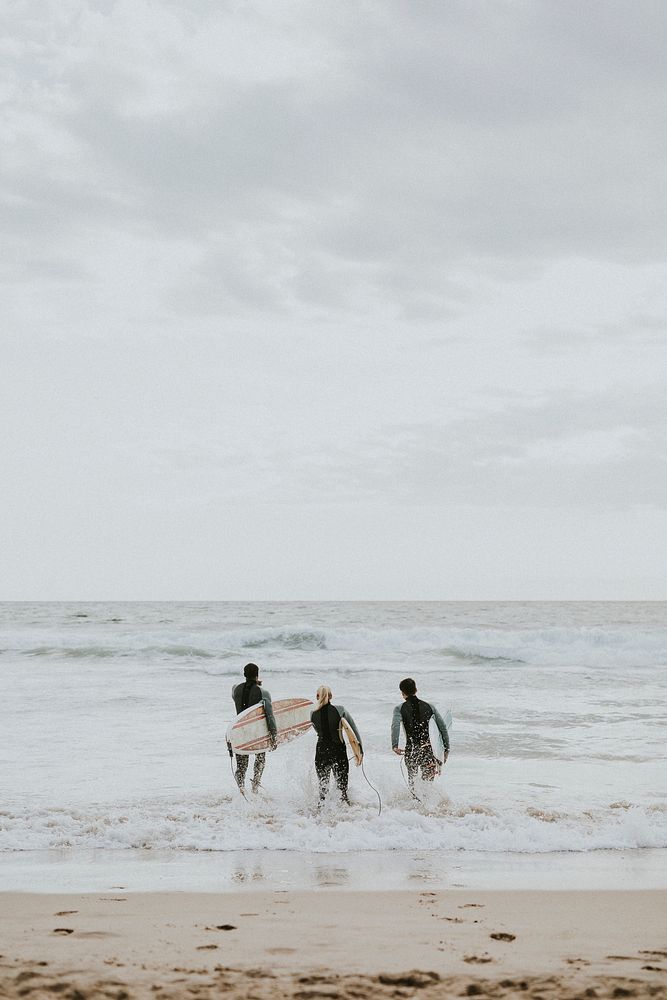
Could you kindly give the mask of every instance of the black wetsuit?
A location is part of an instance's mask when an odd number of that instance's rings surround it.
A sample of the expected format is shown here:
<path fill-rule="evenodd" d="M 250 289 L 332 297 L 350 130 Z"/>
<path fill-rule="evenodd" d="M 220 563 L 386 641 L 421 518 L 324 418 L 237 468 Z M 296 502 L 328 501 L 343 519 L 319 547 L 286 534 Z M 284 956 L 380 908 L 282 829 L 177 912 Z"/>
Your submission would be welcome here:
<path fill-rule="evenodd" d="M 311 713 L 311 721 L 317 733 L 318 737 L 315 754 L 315 766 L 319 784 L 319 802 L 324 802 L 329 786 L 331 773 L 333 773 L 338 788 L 344 801 L 348 801 L 347 795 L 349 774 L 349 766 L 346 747 L 340 732 L 341 721 L 343 717 L 352 722 L 343 707 L 342 711 L 330 703 Z"/>
<path fill-rule="evenodd" d="M 264 702 L 269 731 L 275 735 L 276 727 L 271 705 L 271 697 L 267 691 L 262 690 L 261 686 L 254 681 L 246 681 L 233 687 L 232 694 L 237 714 L 254 705 Z M 253 774 L 251 785 L 253 792 L 257 792 L 259 787 L 266 761 L 266 753 L 255 754 Z M 249 755 L 237 753 L 235 777 L 239 787 L 243 789 L 249 762 Z"/>

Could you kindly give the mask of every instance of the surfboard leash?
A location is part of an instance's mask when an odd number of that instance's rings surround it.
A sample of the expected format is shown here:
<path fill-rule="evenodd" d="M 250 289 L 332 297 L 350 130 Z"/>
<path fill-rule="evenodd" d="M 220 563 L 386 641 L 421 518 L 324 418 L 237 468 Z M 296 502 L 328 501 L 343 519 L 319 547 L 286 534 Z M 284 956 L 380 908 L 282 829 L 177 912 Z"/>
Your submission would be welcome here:
<path fill-rule="evenodd" d="M 366 774 L 364 766 L 363 756 L 360 764 L 363 775 L 366 781 L 369 786 L 377 796 L 379 806 L 378 813 L 378 818 L 381 814 L 382 810 L 382 802 L 381 797 L 379 792 L 373 785 L 368 778 Z"/>

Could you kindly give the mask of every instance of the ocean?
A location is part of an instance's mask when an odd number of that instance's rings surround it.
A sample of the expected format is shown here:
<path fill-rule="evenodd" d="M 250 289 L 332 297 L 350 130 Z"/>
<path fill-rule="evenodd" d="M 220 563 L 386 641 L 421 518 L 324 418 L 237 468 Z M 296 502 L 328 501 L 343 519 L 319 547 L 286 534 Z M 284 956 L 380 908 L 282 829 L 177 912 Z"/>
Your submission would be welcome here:
<path fill-rule="evenodd" d="M 485 858 L 500 870 L 544 854 L 644 851 L 667 848 L 665 697 L 667 690 L 667 603 L 408 602 L 340 603 L 106 603 L 73 602 L 0 604 L 0 692 L 3 718 L 0 734 L 0 872 L 8 877 L 25 867 L 26 858 L 123 858 L 169 857 L 196 870 L 204 853 L 222 869 L 240 852 L 292 852 L 341 859 L 342 870 L 352 871 L 359 851 L 375 871 L 390 851 L 423 858 Z M 230 690 L 249 660 L 259 664 L 264 685 L 274 697 L 313 696 L 323 682 L 354 717 L 364 739 L 366 775 L 380 793 L 383 809 L 359 769 L 351 769 L 349 810 L 341 807 L 334 794 L 319 815 L 313 762 L 315 738 L 311 733 L 268 756 L 261 795 L 249 802 L 240 797 L 233 781 L 223 735 L 233 714 Z M 398 683 L 404 675 L 416 678 L 420 696 L 453 713 L 450 759 L 436 784 L 418 788 L 420 802 L 411 797 L 389 739 L 392 709 L 399 701 Z"/>

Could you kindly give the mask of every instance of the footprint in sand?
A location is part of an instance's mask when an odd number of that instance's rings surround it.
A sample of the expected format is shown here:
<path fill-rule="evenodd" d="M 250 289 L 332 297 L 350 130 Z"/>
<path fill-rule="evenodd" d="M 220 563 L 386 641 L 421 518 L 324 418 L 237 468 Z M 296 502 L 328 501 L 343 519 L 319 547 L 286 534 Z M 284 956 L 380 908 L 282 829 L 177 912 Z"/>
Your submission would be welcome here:
<path fill-rule="evenodd" d="M 43 974 L 32 970 L 24 970 L 17 975 L 14 981 L 17 986 L 28 981 L 28 980 L 38 978 L 43 978 Z M 34 984 L 30 989 L 25 991 L 25 993 L 29 992 L 36 988 Z"/>
<path fill-rule="evenodd" d="M 218 948 L 218 945 L 214 944 L 207 944 L 205 945 L 197 946 L 197 950 L 214 950 Z"/>
<path fill-rule="evenodd" d="M 221 924 L 223 925 L 207 926 L 206 925 L 205 930 L 210 931 L 216 930 L 221 931 L 230 931 L 238 929 L 235 925 L 227 924 Z"/>
<path fill-rule="evenodd" d="M 490 938 L 500 941 L 510 942 L 516 940 L 516 935 L 510 933 L 502 932 L 497 932 L 489 934 Z"/>
<path fill-rule="evenodd" d="M 485 964 L 494 961 L 490 956 L 483 955 L 483 956 L 472 955 L 468 955 L 463 957 L 463 961 L 467 963 Z"/>
<path fill-rule="evenodd" d="M 472 903 L 466 903 L 468 904 L 463 904 L 458 907 L 459 909 L 468 908 L 484 908 L 484 904 Z"/>
<path fill-rule="evenodd" d="M 78 913 L 80 911 L 76 910 L 64 910 L 62 911 L 58 911 L 53 915 L 58 916 L 60 916 L 73 915 Z"/>
<path fill-rule="evenodd" d="M 406 973 L 380 973 L 377 978 L 381 984 L 391 986 L 409 988 L 423 988 L 432 985 L 440 980 L 439 973 L 431 971 L 421 971 L 416 970 Z"/>
<path fill-rule="evenodd" d="M 75 930 L 72 928 L 54 928 L 53 931 L 54 934 L 63 935 L 63 936 L 72 934 Z"/>
<path fill-rule="evenodd" d="M 273 955 L 290 954 L 296 953 L 297 949 L 286 947 L 279 947 L 275 948 L 266 949 L 266 952 Z"/>

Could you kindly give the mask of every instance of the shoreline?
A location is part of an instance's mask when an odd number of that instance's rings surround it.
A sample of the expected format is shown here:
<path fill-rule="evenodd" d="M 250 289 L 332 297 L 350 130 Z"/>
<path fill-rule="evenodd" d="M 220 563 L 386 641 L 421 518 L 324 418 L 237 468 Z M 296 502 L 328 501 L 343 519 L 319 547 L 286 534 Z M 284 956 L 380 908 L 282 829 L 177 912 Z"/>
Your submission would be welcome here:
<path fill-rule="evenodd" d="M 231 996 L 316 998 L 377 996 L 462 995 L 474 984 L 474 991 L 500 996 L 520 990 L 528 996 L 572 996 L 592 988 L 597 996 L 667 996 L 667 890 L 540 891 L 420 890 L 361 892 L 333 890 L 325 894 L 284 890 L 216 893 L 0 893 L 0 996 L 64 994 L 71 997 L 176 996 L 187 992 L 205 997 L 219 996 L 222 989 Z"/>
<path fill-rule="evenodd" d="M 332 853 L 257 850 L 235 851 L 202 851 L 127 849 L 110 850 L 65 848 L 45 851 L 0 852 L 0 888 L 10 892 L 77 893 L 114 891 L 120 885 L 125 892 L 243 892 L 263 890 L 327 891 L 411 891 L 421 888 L 439 891 L 458 889 L 512 891 L 667 889 L 667 849 L 659 848 L 530 854 L 415 850 Z"/>

